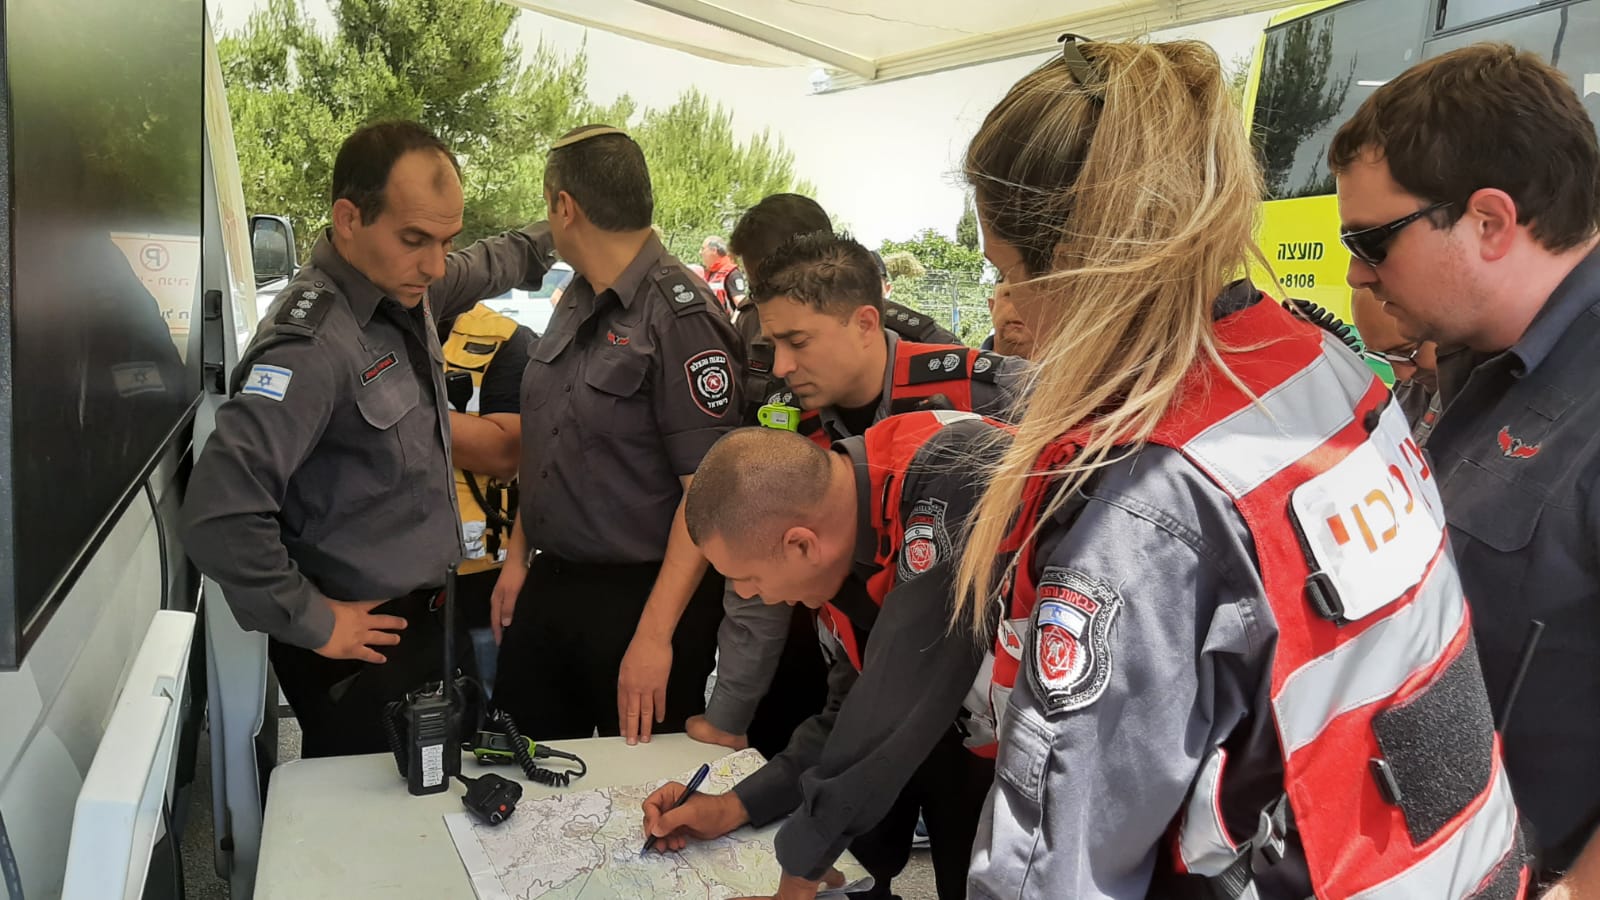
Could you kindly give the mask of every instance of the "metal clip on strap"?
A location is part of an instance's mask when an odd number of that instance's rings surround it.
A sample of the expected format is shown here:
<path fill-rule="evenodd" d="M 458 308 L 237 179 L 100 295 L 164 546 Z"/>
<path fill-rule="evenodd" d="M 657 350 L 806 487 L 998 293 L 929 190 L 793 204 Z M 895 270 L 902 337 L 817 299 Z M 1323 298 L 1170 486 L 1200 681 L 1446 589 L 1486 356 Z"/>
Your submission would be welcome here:
<path fill-rule="evenodd" d="M 1278 865 L 1285 856 L 1289 804 L 1286 795 L 1281 797 L 1259 814 L 1257 833 L 1238 848 L 1238 854 L 1232 863 L 1221 873 L 1208 879 L 1209 892 L 1212 900 L 1240 900 L 1252 885 L 1256 871 Z"/>

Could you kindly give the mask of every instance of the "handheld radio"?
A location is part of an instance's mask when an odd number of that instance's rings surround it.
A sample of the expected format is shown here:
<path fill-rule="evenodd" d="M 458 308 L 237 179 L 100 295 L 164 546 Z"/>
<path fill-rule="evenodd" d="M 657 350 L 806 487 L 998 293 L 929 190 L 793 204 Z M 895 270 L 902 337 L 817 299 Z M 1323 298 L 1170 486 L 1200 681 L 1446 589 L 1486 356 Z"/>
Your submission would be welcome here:
<path fill-rule="evenodd" d="M 408 791 L 415 797 L 447 791 L 450 779 L 460 773 L 459 718 L 464 710 L 455 695 L 454 619 L 457 572 L 453 564 L 447 574 L 443 614 L 444 644 L 442 681 L 427 684 L 407 696 L 397 718 L 403 727 L 403 751 L 397 748 L 396 757 L 407 780 Z"/>
<path fill-rule="evenodd" d="M 768 403 L 758 408 L 757 417 L 759 424 L 764 427 L 793 432 L 797 431 L 800 418 L 800 410 L 795 407 L 779 403 Z"/>

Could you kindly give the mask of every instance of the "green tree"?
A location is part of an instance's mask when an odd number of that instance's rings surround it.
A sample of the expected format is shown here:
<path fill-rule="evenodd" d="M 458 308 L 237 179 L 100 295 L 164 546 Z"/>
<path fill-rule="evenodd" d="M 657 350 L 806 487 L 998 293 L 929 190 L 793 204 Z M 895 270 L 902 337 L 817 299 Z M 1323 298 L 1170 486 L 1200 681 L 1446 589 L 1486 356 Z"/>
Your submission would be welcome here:
<path fill-rule="evenodd" d="M 885 256 L 902 251 L 911 253 L 930 273 L 939 272 L 966 274 L 975 278 L 982 274 L 984 264 L 982 255 L 975 245 L 969 246 L 953 240 L 934 229 L 928 227 L 907 241 L 884 240 L 878 251 Z"/>
<path fill-rule="evenodd" d="M 929 315 L 954 332 L 966 343 L 976 345 L 990 332 L 990 319 L 986 301 L 993 287 L 983 281 L 984 259 L 976 246 L 967 246 L 930 228 L 918 233 L 909 241 L 884 241 L 879 248 L 886 261 L 897 260 L 892 270 L 893 299 Z M 905 255 L 922 268 L 921 274 L 905 262 Z"/>
<path fill-rule="evenodd" d="M 814 193 L 813 185 L 797 178 L 792 151 L 766 129 L 745 144 L 735 140 L 730 112 L 695 89 L 689 89 L 665 110 L 647 110 L 632 133 L 643 149 L 651 170 L 656 206 L 656 219 L 671 250 L 682 259 L 694 261 L 704 237 L 711 235 L 726 237 L 741 214 L 768 194 L 783 192 Z"/>
<path fill-rule="evenodd" d="M 962 246 L 971 250 L 978 251 L 980 248 L 978 223 L 974 206 L 970 203 L 965 203 L 963 214 L 957 224 L 956 231 L 957 242 Z"/>
<path fill-rule="evenodd" d="M 588 99 L 588 59 L 582 46 L 568 55 L 540 43 L 526 68 L 511 29 L 518 11 L 495 0 L 334 0 L 335 33 L 318 34 L 300 0 L 270 0 L 267 8 L 252 15 L 244 28 L 219 42 L 249 209 L 289 216 L 303 256 L 327 220 L 333 158 L 344 137 L 365 123 L 385 118 L 415 118 L 456 150 L 463 167 L 465 203 L 463 242 L 544 217 L 543 177 L 545 158 L 553 141 L 575 126 L 595 121 L 630 128 L 651 165 L 658 220 L 677 254 L 692 261 L 705 234 L 726 234 L 740 213 L 770 192 L 813 190 L 796 176 L 793 155 L 776 136 L 764 132 L 748 142 L 736 141 L 728 111 L 692 90 L 667 109 L 642 112 L 627 95 L 604 107 Z"/>
<path fill-rule="evenodd" d="M 1251 70 L 1254 62 L 1254 55 L 1250 53 L 1242 53 L 1224 65 L 1225 76 L 1228 82 L 1230 93 L 1236 105 L 1242 110 L 1245 102 L 1245 95 Z"/>
<path fill-rule="evenodd" d="M 1322 166 L 1312 166 L 1299 185 L 1290 184 L 1301 145 L 1326 129 L 1341 114 L 1354 77 L 1356 60 L 1353 54 L 1337 73 L 1333 49 L 1333 21 L 1328 15 L 1296 21 L 1267 41 L 1258 96 L 1254 136 L 1270 198 L 1331 192 L 1333 179 Z"/>
<path fill-rule="evenodd" d="M 635 109 L 628 97 L 602 109 L 587 100 L 587 59 L 582 49 L 567 57 L 542 44 L 534 52 L 534 65 L 522 69 L 520 47 L 510 32 L 517 10 L 491 0 L 338 0 L 333 7 L 337 30 L 331 35 L 318 34 L 300 0 L 272 0 L 239 31 L 219 41 L 219 55 L 226 79 L 249 209 L 289 215 L 304 254 L 327 219 L 333 158 L 344 137 L 363 124 L 385 118 L 414 118 L 438 134 L 462 159 L 466 202 L 463 240 L 471 240 L 543 216 L 542 164 L 551 142 L 567 130 L 586 121 L 625 121 Z"/>

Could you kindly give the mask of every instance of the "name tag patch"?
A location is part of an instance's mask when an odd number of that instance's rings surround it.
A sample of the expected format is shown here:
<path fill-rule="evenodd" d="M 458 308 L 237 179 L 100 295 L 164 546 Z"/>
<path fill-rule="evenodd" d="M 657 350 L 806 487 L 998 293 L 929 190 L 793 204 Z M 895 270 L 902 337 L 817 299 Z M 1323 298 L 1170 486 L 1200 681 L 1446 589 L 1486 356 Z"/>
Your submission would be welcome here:
<path fill-rule="evenodd" d="M 362 374 L 361 381 L 363 386 L 368 385 L 398 363 L 397 353 L 391 351 L 371 364 Z"/>
<path fill-rule="evenodd" d="M 259 395 L 281 403 L 285 397 L 292 378 L 292 371 L 284 368 L 256 363 L 243 381 L 240 395 Z"/>
<path fill-rule="evenodd" d="M 1309 549 L 1312 566 L 1331 582 L 1342 610 L 1336 610 L 1343 621 L 1357 621 L 1396 600 L 1419 583 L 1443 541 L 1444 518 L 1436 482 L 1396 403 L 1388 403 L 1369 439 L 1333 467 L 1297 488 L 1291 498 L 1291 509 Z"/>

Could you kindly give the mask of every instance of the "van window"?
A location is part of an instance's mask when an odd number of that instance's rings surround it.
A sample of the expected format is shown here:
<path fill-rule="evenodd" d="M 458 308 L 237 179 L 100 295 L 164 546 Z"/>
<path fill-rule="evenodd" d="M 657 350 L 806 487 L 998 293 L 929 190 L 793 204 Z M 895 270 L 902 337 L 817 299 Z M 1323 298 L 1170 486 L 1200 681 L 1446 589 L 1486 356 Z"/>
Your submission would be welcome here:
<path fill-rule="evenodd" d="M 1429 4 L 1422 0 L 1356 0 L 1270 29 L 1266 35 L 1260 80 L 1253 120 L 1254 141 L 1266 181 L 1268 198 L 1274 200 L 1334 193 L 1334 181 L 1324 159 L 1337 128 L 1351 117 L 1370 92 L 1417 61 Z"/>
<path fill-rule="evenodd" d="M 1439 31 L 1449 30 L 1539 6 L 1541 0 L 1440 0 L 1441 12 L 1438 21 Z"/>
<path fill-rule="evenodd" d="M 1591 119 L 1600 125 L 1600 0 L 1585 1 L 1499 22 L 1429 41 L 1425 46 L 1425 56 L 1432 57 L 1475 43 L 1485 41 L 1503 41 L 1538 53 L 1562 71 L 1579 94 Z"/>

